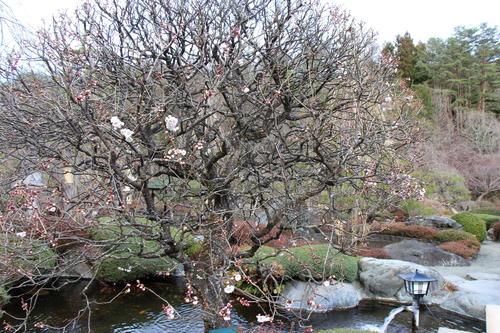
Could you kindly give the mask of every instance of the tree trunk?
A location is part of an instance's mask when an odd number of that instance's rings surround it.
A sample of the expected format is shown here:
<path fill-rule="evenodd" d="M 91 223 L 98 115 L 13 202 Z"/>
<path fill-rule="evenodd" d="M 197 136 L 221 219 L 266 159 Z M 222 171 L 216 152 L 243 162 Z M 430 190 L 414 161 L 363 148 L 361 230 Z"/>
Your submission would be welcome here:
<path fill-rule="evenodd" d="M 228 301 L 222 287 L 222 277 L 219 277 L 212 269 L 213 263 L 208 256 L 203 256 L 203 258 L 198 258 L 198 260 L 186 268 L 186 275 L 188 282 L 188 294 L 190 285 L 193 291 L 193 296 L 199 297 L 203 312 L 202 315 L 205 332 L 214 329 L 226 327 L 230 327 L 231 321 L 226 321 L 220 313 L 221 310 L 227 306 Z"/>

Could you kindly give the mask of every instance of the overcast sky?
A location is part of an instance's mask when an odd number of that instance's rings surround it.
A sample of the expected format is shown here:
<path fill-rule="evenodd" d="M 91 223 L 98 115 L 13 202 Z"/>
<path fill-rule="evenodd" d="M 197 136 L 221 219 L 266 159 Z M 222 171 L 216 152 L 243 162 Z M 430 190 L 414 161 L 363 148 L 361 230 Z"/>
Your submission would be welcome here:
<path fill-rule="evenodd" d="M 477 26 L 482 22 L 486 22 L 491 26 L 500 24 L 500 0 L 414 0 L 410 1 L 406 0 L 321 0 L 326 3 L 340 4 L 351 12 L 353 16 L 366 22 L 368 26 L 379 32 L 379 41 L 393 41 L 398 34 L 403 34 L 408 31 L 416 42 L 420 40 L 424 42 L 431 37 L 447 38 L 452 34 L 455 27 L 460 25 L 469 26 Z M 61 9 L 73 8 L 82 0 L 3 0 L 12 10 L 17 17 L 26 25 L 35 26 L 39 25 L 42 19 L 49 21 L 51 15 Z"/>

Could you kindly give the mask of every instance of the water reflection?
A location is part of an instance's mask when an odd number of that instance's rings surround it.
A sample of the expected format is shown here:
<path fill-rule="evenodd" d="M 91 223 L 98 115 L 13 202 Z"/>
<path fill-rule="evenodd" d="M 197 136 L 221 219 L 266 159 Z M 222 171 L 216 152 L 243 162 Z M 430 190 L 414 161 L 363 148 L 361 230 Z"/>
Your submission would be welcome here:
<path fill-rule="evenodd" d="M 172 304 L 182 317 L 169 321 L 163 313 L 161 300 L 149 293 L 135 292 L 121 296 L 109 304 L 93 304 L 90 319 L 87 314 L 74 324 L 68 321 L 75 317 L 85 303 L 80 293 L 85 284 L 73 284 L 55 292 L 39 297 L 37 306 L 32 315 L 27 332 L 54 332 L 54 329 L 34 329 L 34 323 L 40 322 L 53 326 L 67 326 L 65 332 L 77 333 L 88 332 L 88 326 L 90 322 L 91 332 L 100 333 L 143 333 L 169 332 L 182 333 L 203 333 L 203 324 L 200 310 L 188 304 L 183 303 L 184 293 L 184 285 L 181 280 L 173 280 L 151 283 L 147 285 Z M 385 318 L 394 307 L 390 305 L 364 301 L 357 309 L 313 315 L 309 323 L 313 326 L 314 331 L 342 327 L 372 329 L 381 327 Z M 430 311 L 422 308 L 420 333 L 428 333 L 435 332 L 439 326 L 467 330 L 473 332 L 485 332 L 485 322 L 466 319 L 437 309 Z M 257 307 L 246 308 L 235 306 L 232 317 L 234 325 L 250 328 L 256 323 L 255 316 L 263 311 Z M 400 313 L 391 323 L 387 332 L 391 333 L 410 332 L 411 313 Z M 98 302 L 105 302 L 114 296 L 115 290 L 96 286 L 91 292 L 91 300 Z M 289 320 L 275 332 L 302 332 L 295 323 Z M 12 304 L 3 309 L 17 316 L 24 315 L 18 304 Z M 446 318 L 445 323 L 438 318 Z"/>

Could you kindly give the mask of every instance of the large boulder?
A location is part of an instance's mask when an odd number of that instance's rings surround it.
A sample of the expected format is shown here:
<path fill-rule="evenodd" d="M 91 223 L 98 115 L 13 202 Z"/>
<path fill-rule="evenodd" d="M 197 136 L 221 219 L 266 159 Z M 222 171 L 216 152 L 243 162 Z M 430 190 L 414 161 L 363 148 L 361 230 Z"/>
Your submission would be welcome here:
<path fill-rule="evenodd" d="M 359 262 L 359 274 L 360 280 L 368 297 L 374 298 L 395 299 L 399 301 L 406 302 L 410 301 L 411 297 L 406 292 L 404 286 L 403 281 L 398 274 L 406 274 L 418 272 L 438 280 L 430 285 L 430 293 L 440 290 L 444 283 L 443 277 L 434 269 L 413 263 L 404 261 L 388 259 L 379 259 L 364 257 Z"/>
<path fill-rule="evenodd" d="M 296 310 L 304 310 L 316 312 L 324 312 L 339 309 L 346 309 L 356 307 L 361 299 L 360 293 L 353 285 L 349 283 L 333 282 L 328 285 L 319 284 L 296 281 L 292 281 L 286 284 L 283 294 L 283 302 L 290 300 L 292 301 L 290 308 Z"/>
<path fill-rule="evenodd" d="M 457 277 L 450 279 L 450 277 L 445 278 L 452 283 L 457 291 L 448 293 L 439 300 L 436 298 L 441 308 L 471 317 L 479 318 L 484 320 L 486 316 L 486 305 L 491 304 L 500 305 L 500 281 L 495 279 L 494 280 L 496 274 L 489 274 L 483 273 L 484 275 L 477 273 L 476 277 L 480 277 L 484 279 L 472 280 L 468 280 Z"/>
<path fill-rule="evenodd" d="M 489 294 L 471 292 L 469 291 L 459 291 L 450 293 L 449 297 L 439 305 L 441 308 L 467 316 L 480 319 L 485 320 L 486 316 L 486 305 L 492 304 L 495 305 L 500 305 L 500 300 L 497 296 Z"/>
<path fill-rule="evenodd" d="M 424 217 L 420 216 L 416 216 L 409 219 L 406 223 L 408 225 L 417 225 L 435 228 L 438 229 L 450 229 L 463 230 L 462 226 L 454 220 L 448 217 L 440 216 L 430 216 Z"/>
<path fill-rule="evenodd" d="M 462 257 L 452 253 L 443 250 L 438 247 L 431 244 L 414 240 L 405 240 L 400 242 L 388 245 L 383 248 L 390 257 L 394 259 L 406 261 L 428 266 L 465 266 L 470 265 L 470 261 L 465 259 Z"/>

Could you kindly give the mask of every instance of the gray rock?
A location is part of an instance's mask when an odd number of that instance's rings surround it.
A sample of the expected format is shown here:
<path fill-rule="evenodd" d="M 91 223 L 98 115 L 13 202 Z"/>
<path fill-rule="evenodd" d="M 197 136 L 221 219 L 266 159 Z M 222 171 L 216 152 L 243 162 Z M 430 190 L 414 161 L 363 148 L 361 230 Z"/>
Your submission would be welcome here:
<path fill-rule="evenodd" d="M 22 183 L 25 185 L 29 186 L 33 186 L 40 187 L 44 186 L 47 184 L 43 177 L 41 173 L 37 171 L 29 175 L 24 179 Z"/>
<path fill-rule="evenodd" d="M 435 228 L 438 229 L 450 229 L 463 230 L 462 226 L 454 220 L 448 217 L 438 216 L 426 216 L 428 217 L 416 216 L 418 217 L 413 217 L 409 219 L 406 223 L 408 225 L 417 225 Z"/>
<path fill-rule="evenodd" d="M 500 274 L 485 273 L 477 272 L 471 272 L 466 275 L 466 279 L 471 280 L 499 280 L 500 282 Z M 500 287 L 499 285 L 499 289 L 500 291 Z"/>
<path fill-rule="evenodd" d="M 332 284 L 327 286 L 320 284 L 316 284 L 297 281 L 292 281 L 286 285 L 282 296 L 283 300 L 292 300 L 291 308 L 297 310 L 306 310 L 316 312 L 324 312 L 336 309 L 346 309 L 356 307 L 361 299 L 361 296 L 358 290 L 352 285 L 348 283 L 333 282 Z M 310 301 L 314 302 L 315 306 L 311 306 Z"/>
<path fill-rule="evenodd" d="M 322 214 L 320 210 L 314 208 L 303 206 L 304 205 L 291 207 L 286 205 L 282 202 L 277 200 L 269 203 L 267 209 L 269 214 L 271 218 L 278 212 L 287 211 L 283 216 L 282 223 L 288 228 L 294 228 L 304 226 L 308 226 L 315 223 L 321 221 Z M 265 226 L 269 223 L 268 218 L 266 212 L 262 210 L 256 214 L 256 222 L 260 225 Z"/>
<path fill-rule="evenodd" d="M 442 308 L 464 315 L 485 320 L 485 309 L 488 304 L 500 305 L 500 280 L 487 279 L 477 280 L 465 280 L 458 277 L 454 279 L 448 279 L 448 281 L 452 282 L 458 290 L 454 292 L 448 292 L 440 297 L 435 299 L 437 303 L 439 303 Z M 475 273 L 468 273 L 480 277 L 490 277 L 497 274 Z"/>
<path fill-rule="evenodd" d="M 405 240 L 397 243 L 388 245 L 383 248 L 389 255 L 391 258 L 415 263 L 428 266 L 465 266 L 470 265 L 471 262 L 455 254 L 443 250 L 429 243 L 426 243 L 415 240 Z"/>
<path fill-rule="evenodd" d="M 403 281 L 398 275 L 403 274 L 414 273 L 418 268 L 418 272 L 438 280 L 430 285 L 430 294 L 441 289 L 444 283 L 444 279 L 436 270 L 423 266 L 414 263 L 397 260 L 387 259 L 378 259 L 365 257 L 359 261 L 360 281 L 364 287 L 366 294 L 373 298 L 396 298 L 397 300 L 406 302 L 412 299 L 405 291 Z"/>
<path fill-rule="evenodd" d="M 491 304 L 500 305 L 500 300 L 497 296 L 486 294 L 478 293 L 474 293 L 467 291 L 459 291 L 450 293 L 449 297 L 439 305 L 441 308 L 458 313 L 464 315 L 480 319 L 485 320 L 486 314 L 486 305 Z"/>

